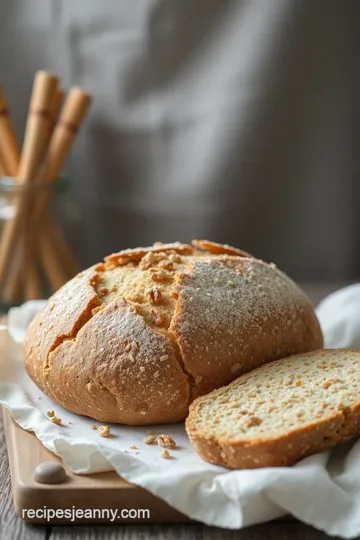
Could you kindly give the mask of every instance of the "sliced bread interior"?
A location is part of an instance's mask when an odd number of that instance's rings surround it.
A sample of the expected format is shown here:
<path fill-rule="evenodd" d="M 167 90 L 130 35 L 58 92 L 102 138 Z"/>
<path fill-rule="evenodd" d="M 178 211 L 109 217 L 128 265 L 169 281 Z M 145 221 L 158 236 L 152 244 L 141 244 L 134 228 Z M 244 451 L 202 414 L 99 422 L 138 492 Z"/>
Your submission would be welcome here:
<path fill-rule="evenodd" d="M 186 429 L 191 442 L 200 456 L 211 463 L 234 469 L 289 465 L 304 457 L 352 438 L 360 433 L 360 351 L 339 349 L 335 350 L 320 350 L 272 362 L 240 377 L 230 384 L 195 400 L 191 406 L 186 423 Z"/>

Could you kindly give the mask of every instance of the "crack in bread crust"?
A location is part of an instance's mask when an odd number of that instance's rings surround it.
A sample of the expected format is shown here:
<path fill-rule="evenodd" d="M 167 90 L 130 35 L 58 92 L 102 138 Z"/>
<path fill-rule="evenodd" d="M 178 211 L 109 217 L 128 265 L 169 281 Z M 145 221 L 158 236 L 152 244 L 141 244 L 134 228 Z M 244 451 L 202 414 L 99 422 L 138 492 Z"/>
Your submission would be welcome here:
<path fill-rule="evenodd" d="M 263 363 L 300 352 L 316 349 L 322 346 L 322 337 L 319 325 L 310 302 L 292 281 L 274 267 L 256 259 L 223 255 L 213 259 L 193 260 L 184 272 L 177 275 L 173 288 L 178 298 L 170 329 L 176 338 L 187 372 L 193 375 L 199 395 L 207 393 L 217 387 L 227 384 L 239 375 L 256 367 Z"/>
<path fill-rule="evenodd" d="M 49 299 L 45 305 L 36 315 L 30 324 L 27 331 L 23 345 L 23 352 L 26 369 L 33 380 L 47 394 L 47 382 L 46 384 L 49 357 L 65 340 L 75 338 L 81 328 L 86 325 L 93 315 L 93 310 L 99 306 L 100 300 L 91 284 L 95 270 L 91 268 L 79 274 L 67 283 Z"/>
<path fill-rule="evenodd" d="M 67 340 L 50 355 L 49 386 L 53 397 L 75 412 L 108 422 L 118 422 L 120 416 L 123 423 L 139 425 L 158 422 L 159 415 L 163 416 L 161 422 L 177 421 L 183 418 L 187 410 L 189 399 L 189 391 L 187 377 L 183 374 L 170 341 L 150 328 L 132 305 L 121 298 L 115 300 L 89 321 L 78 333 L 76 343 Z M 109 392 L 109 396 L 102 394 L 100 401 L 97 388 L 87 384 L 89 379 L 94 381 Z M 65 397 L 63 389 L 69 381 L 67 393 Z M 114 407 L 113 398 L 118 404 Z"/>

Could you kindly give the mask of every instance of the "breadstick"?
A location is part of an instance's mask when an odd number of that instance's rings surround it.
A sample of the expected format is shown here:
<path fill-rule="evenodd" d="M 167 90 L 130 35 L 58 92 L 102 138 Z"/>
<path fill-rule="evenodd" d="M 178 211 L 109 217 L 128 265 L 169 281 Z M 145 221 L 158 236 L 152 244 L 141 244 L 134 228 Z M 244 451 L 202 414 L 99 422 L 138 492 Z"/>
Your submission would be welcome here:
<path fill-rule="evenodd" d="M 39 163 L 43 156 L 47 142 L 44 126 L 49 120 L 49 111 L 57 85 L 57 79 L 51 74 L 44 72 L 39 72 L 35 78 L 31 99 L 22 154 L 19 169 L 17 176 L 18 181 L 23 184 L 30 183 L 34 180 Z M 26 197 L 22 195 L 16 203 L 16 212 L 15 217 L 7 222 L 4 227 L 0 244 L 0 287 L 3 285 L 7 270 L 17 239 L 18 232 L 26 211 L 28 202 Z"/>

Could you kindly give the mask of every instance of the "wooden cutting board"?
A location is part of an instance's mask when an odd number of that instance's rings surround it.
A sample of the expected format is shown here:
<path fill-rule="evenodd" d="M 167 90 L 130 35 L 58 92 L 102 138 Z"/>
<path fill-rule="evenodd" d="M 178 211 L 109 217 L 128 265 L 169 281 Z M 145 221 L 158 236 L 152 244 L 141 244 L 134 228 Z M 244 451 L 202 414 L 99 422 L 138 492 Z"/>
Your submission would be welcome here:
<path fill-rule="evenodd" d="M 144 509 L 150 511 L 143 514 L 144 518 L 140 516 L 133 519 L 118 516 L 115 523 L 185 522 L 190 521 L 186 516 L 172 508 L 166 503 L 142 488 L 132 485 L 121 478 L 114 472 L 101 473 L 92 475 L 76 475 L 67 470 L 67 480 L 63 483 L 54 485 L 37 483 L 34 479 L 34 468 L 43 461 L 62 462 L 59 458 L 46 449 L 33 434 L 22 429 L 14 422 L 9 411 L 3 407 L 4 424 L 10 467 L 14 505 L 19 516 L 33 523 L 47 523 L 46 519 L 42 517 L 29 518 L 23 515 L 23 510 L 28 509 L 73 509 L 110 509 L 114 510 L 129 509 Z M 77 518 L 73 521 L 69 518 L 53 518 L 50 523 L 70 524 L 111 523 L 111 518 L 95 516 L 93 519 Z"/>
<path fill-rule="evenodd" d="M 67 470 L 67 478 L 64 483 L 51 485 L 37 483 L 34 479 L 34 468 L 43 461 L 49 461 L 61 463 L 60 459 L 45 448 L 33 433 L 25 431 L 15 423 L 9 411 L 3 407 L 5 434 L 8 452 L 11 476 L 14 505 L 19 516 L 32 523 L 48 523 L 44 517 L 31 517 L 22 514 L 25 509 L 43 509 L 46 505 L 48 509 L 98 509 L 118 510 L 125 509 L 142 509 L 150 511 L 143 513 L 145 517 L 127 518 L 118 516 L 115 523 L 187 522 L 191 520 L 174 509 L 163 501 L 142 488 L 131 484 L 121 478 L 114 472 L 110 472 L 91 475 L 76 475 Z M 70 524 L 110 523 L 111 519 L 105 516 L 101 517 L 97 516 L 92 519 L 77 517 L 74 521 L 65 517 L 52 519 L 50 523 Z M 14 344 L 6 331 L 0 331 L 0 354 L 11 360 L 14 353 Z M 3 318 L 0 323 L 6 322 Z"/>

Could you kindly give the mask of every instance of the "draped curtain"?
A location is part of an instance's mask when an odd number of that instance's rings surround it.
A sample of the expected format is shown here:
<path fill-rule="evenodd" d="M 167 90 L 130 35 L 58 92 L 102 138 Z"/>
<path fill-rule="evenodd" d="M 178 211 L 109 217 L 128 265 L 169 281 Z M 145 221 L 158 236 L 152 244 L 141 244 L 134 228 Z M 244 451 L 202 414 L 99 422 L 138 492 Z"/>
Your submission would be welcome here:
<path fill-rule="evenodd" d="M 237 246 L 261 258 L 273 261 L 297 280 L 354 280 L 360 276 L 359 81 L 359 3 L 355 0 L 155 0 L 47 0 L 14 0 L 2 3 L 0 23 L 0 81 L 4 87 L 19 135 L 23 130 L 33 75 L 37 69 L 49 69 L 59 74 L 65 87 L 80 84 L 95 96 L 91 113 L 75 145 L 66 170 L 73 184 L 72 195 L 83 213 L 75 234 L 67 233 L 84 265 L 90 265 L 112 251 L 155 242 L 207 238 Z"/>

